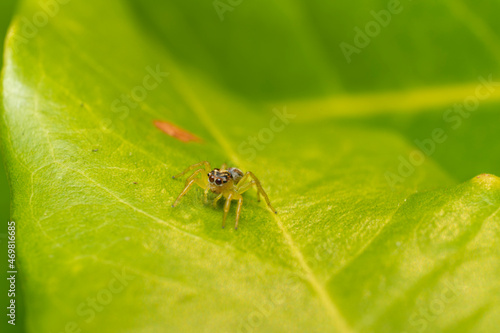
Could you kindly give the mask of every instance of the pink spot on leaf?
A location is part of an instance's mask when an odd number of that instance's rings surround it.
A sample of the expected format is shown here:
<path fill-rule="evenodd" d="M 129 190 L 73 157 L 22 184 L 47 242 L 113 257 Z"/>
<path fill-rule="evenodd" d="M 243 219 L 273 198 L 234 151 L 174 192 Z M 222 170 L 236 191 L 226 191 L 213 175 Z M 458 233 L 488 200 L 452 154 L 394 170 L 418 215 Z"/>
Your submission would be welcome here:
<path fill-rule="evenodd" d="M 175 138 L 183 142 L 202 142 L 203 140 L 191 133 L 167 121 L 163 121 L 155 120 L 154 125 L 163 132 L 174 138 Z"/>

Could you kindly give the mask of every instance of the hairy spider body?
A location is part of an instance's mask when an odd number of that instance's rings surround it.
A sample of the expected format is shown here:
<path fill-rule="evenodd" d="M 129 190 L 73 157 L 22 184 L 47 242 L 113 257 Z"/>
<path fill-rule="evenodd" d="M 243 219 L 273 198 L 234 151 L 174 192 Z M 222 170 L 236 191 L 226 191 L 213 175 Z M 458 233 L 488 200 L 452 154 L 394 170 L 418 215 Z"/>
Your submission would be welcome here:
<path fill-rule="evenodd" d="M 177 198 L 172 207 L 176 206 L 180 200 L 189 190 L 195 184 L 204 189 L 205 202 L 207 202 L 207 196 L 209 191 L 219 195 L 214 199 L 213 205 L 215 208 L 217 203 L 223 196 L 226 200 L 224 207 L 224 213 L 222 226 L 224 229 L 226 219 L 230 206 L 232 200 L 237 200 L 238 204 L 236 214 L 235 230 L 238 228 L 238 222 L 240 217 L 243 200 L 242 194 L 255 186 L 257 190 L 258 199 L 260 202 L 260 194 L 264 197 L 269 208 L 275 213 L 277 213 L 272 206 L 267 195 L 263 189 L 257 177 L 251 172 L 244 173 L 239 169 L 234 167 L 226 169 L 227 167 L 224 163 L 221 168 L 216 168 L 212 169 L 208 161 L 203 161 L 189 167 L 181 173 L 171 178 L 175 179 L 194 169 L 196 169 L 186 180 L 185 186 L 183 190 Z M 206 171 L 206 176 L 202 175 Z"/>

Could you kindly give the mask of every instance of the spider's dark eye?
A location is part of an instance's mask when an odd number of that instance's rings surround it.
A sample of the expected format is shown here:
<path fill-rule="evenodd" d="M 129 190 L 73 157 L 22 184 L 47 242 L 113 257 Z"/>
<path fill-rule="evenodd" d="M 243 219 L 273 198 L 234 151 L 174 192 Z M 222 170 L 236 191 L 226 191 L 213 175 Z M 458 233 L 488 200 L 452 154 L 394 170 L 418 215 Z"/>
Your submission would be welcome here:
<path fill-rule="evenodd" d="M 209 180 L 212 184 L 214 181 L 214 177 L 211 175 L 209 175 Z"/>
<path fill-rule="evenodd" d="M 222 180 L 219 178 L 218 177 L 215 181 L 215 182 L 217 185 L 221 185 L 222 184 Z"/>

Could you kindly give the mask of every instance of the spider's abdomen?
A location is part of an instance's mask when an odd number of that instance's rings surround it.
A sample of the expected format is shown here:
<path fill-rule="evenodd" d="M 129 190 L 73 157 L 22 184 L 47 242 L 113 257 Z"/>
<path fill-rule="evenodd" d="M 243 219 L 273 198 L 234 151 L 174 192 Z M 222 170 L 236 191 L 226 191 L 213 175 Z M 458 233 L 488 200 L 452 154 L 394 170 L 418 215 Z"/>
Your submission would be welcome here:
<path fill-rule="evenodd" d="M 231 174 L 233 180 L 236 185 L 241 179 L 244 175 L 242 171 L 240 169 L 234 168 L 229 168 L 227 171 Z"/>

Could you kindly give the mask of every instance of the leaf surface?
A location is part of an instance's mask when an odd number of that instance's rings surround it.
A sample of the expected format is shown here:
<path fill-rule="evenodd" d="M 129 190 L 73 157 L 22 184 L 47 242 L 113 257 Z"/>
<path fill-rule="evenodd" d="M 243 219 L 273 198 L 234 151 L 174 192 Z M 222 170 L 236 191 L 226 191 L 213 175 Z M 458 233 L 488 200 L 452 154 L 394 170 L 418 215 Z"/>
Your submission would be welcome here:
<path fill-rule="evenodd" d="M 386 172 L 397 174 L 402 159 L 415 152 L 414 135 L 431 135 L 434 123 L 442 124 L 440 106 L 465 99 L 467 93 L 455 87 L 474 86 L 476 77 L 497 63 L 492 51 L 443 4 L 431 11 L 438 17 L 445 11 L 451 24 L 469 32 L 460 43 L 438 32 L 423 44 L 421 61 L 408 68 L 404 62 L 375 56 L 413 25 L 407 20 L 398 20 L 350 67 L 342 64 L 338 48 L 321 47 L 350 37 L 338 35 L 354 22 L 365 22 L 365 15 L 342 4 L 268 2 L 242 3 L 221 23 L 209 2 L 193 4 L 177 1 L 159 4 L 154 1 L 126 2 L 70 1 L 25 43 L 19 41 L 23 34 L 23 17 L 31 17 L 41 10 L 37 1 L 25 1 L 9 33 L 3 76 L 3 139 L 13 191 L 13 218 L 18 224 L 18 246 L 26 292 L 28 329 L 34 332 L 59 332 L 75 326 L 89 332 L 277 332 L 409 332 L 424 329 L 435 332 L 488 332 L 498 325 L 499 228 L 500 179 L 480 172 L 498 172 L 498 167 L 481 154 L 473 155 L 474 146 L 462 147 L 463 141 L 454 137 L 445 143 L 454 154 L 450 161 L 459 162 L 462 153 L 477 160 L 479 166 L 443 164 L 445 154 L 428 157 L 401 182 L 390 186 Z M 239 230 L 221 229 L 222 209 L 203 204 L 202 190 L 192 190 L 174 210 L 170 206 L 183 187 L 183 182 L 170 177 L 202 159 L 218 166 L 225 162 L 257 174 L 279 214 L 274 215 L 249 192 L 246 196 Z M 382 107 L 368 103 L 357 113 L 347 114 L 328 101 L 351 96 L 369 99 L 362 92 L 370 89 L 376 97 L 416 90 L 416 85 L 439 90 L 440 84 L 452 87 L 451 97 L 429 102 L 410 112 L 389 107 L 390 98 L 382 98 Z M 465 43 L 485 48 L 474 53 L 477 66 L 452 70 L 469 60 L 471 55 L 460 55 L 439 73 L 431 69 L 419 82 L 410 80 L 414 68 L 429 66 L 435 48 L 442 43 L 447 50 L 456 50 Z M 494 128 L 482 129 L 496 118 L 494 97 L 464 133 L 495 135 Z M 167 122 L 203 141 L 185 143 L 155 128 L 155 121 Z M 429 1 L 408 8 L 403 14 L 418 22 Z M 354 18 L 327 27 L 328 13 L 350 13 Z M 391 57 L 414 54 L 414 48 L 393 48 Z M 280 131 L 264 134 L 274 123 L 284 125 Z M 134 95 L 141 101 L 124 102 L 123 95 Z M 259 138 L 259 147 L 253 149 L 249 137 Z M 385 73 L 383 63 L 395 64 Z M 282 120 L 285 111 L 295 117 Z"/>

